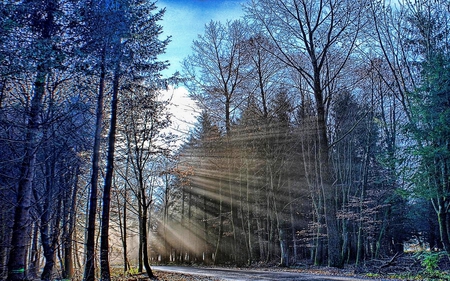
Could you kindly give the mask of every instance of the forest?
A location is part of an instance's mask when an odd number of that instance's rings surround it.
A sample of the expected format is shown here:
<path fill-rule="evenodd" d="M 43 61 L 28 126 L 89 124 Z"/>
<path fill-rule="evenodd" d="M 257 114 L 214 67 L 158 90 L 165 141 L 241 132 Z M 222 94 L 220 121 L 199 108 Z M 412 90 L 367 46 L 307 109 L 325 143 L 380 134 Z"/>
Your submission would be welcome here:
<path fill-rule="evenodd" d="M 159 59 L 172 39 L 162 37 L 165 8 L 152 0 L 3 0 L 0 9 L 0 280 L 110 280 L 115 273 L 145 272 L 151 278 L 153 264 L 227 265 L 246 266 L 265 265 L 294 266 L 306 263 L 340 268 L 409 251 L 435 251 L 446 255 L 450 249 L 450 19 L 450 0 L 249 0 L 243 6 L 245 14 L 239 21 L 210 21 L 192 44 L 191 54 L 182 61 L 182 70 L 166 78 L 161 73 L 171 63 Z M 171 128 L 171 101 L 163 93 L 171 86 L 186 88 L 201 113 L 183 143 Z"/>

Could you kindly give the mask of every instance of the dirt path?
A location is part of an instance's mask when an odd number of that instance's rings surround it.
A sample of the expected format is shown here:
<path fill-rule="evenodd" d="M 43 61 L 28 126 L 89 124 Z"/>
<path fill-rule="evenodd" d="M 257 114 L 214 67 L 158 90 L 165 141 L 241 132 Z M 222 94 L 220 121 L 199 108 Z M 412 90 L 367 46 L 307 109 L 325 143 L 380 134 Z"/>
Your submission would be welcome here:
<path fill-rule="evenodd" d="M 310 274 L 293 272 L 260 270 L 236 269 L 206 268 L 174 266 L 154 266 L 151 268 L 157 271 L 162 271 L 183 274 L 191 274 L 205 277 L 209 277 L 213 280 L 236 281 L 259 281 L 276 280 L 285 281 L 289 280 L 296 281 L 316 281 L 320 280 L 325 281 L 367 281 L 367 279 L 339 276 L 331 276 Z"/>

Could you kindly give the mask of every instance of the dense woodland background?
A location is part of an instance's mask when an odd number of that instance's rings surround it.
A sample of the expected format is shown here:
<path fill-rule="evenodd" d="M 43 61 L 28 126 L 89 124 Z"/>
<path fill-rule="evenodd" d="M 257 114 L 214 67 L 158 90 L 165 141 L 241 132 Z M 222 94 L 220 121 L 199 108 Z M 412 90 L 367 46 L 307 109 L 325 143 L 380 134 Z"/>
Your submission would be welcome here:
<path fill-rule="evenodd" d="M 306 263 L 339 267 L 388 256 L 407 250 L 450 250 L 450 1 L 441 0 L 408 0 L 391 2 L 378 0 L 253 0 L 244 5 L 245 17 L 238 21 L 210 22 L 192 45 L 192 55 L 184 60 L 182 73 L 166 79 L 159 74 L 170 63 L 158 60 L 171 38 L 160 38 L 163 27 L 159 24 L 165 10 L 148 0 L 24 0 L 0 2 L 0 167 L 0 278 L 10 280 L 66 278 L 110 280 L 112 267 L 125 271 L 145 271 L 151 276 L 151 263 L 231 264 L 236 265 L 276 264 L 288 266 Z M 186 142 L 180 145 L 176 136 L 170 133 L 169 101 L 160 94 L 170 85 L 185 86 L 202 111 Z"/>

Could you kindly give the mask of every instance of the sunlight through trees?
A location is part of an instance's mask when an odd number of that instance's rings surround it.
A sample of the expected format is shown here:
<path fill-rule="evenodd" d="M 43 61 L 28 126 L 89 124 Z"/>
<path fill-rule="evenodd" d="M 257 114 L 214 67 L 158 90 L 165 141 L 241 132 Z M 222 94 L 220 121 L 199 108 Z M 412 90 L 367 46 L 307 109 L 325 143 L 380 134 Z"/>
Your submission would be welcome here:
<path fill-rule="evenodd" d="M 449 251 L 450 245 L 450 145 L 449 0 L 387 2 L 366 0 L 250 0 L 244 5 L 245 17 L 230 22 L 210 21 L 192 45 L 192 54 L 184 59 L 181 76 L 162 78 L 161 73 L 170 63 L 159 60 L 171 38 L 160 38 L 164 27 L 159 24 L 166 11 L 150 0 L 86 1 L 26 0 L 0 2 L 0 203 L 0 278 L 8 280 L 52 280 L 56 279 L 111 280 L 115 275 L 145 272 L 151 278 L 153 264 L 280 266 L 324 265 L 333 267 L 356 266 L 385 257 L 395 257 L 407 250 Z M 171 129 L 174 108 L 163 92 L 170 87 L 184 87 L 201 112 L 183 144 Z"/>

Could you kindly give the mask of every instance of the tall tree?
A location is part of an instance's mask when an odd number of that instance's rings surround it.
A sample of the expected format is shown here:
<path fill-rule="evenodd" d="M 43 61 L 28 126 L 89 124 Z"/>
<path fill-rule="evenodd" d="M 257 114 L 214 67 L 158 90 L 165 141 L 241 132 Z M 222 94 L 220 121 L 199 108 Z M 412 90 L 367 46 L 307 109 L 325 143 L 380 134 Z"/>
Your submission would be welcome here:
<path fill-rule="evenodd" d="M 26 31 L 25 33 L 29 39 L 28 46 L 23 52 L 31 52 L 24 57 L 33 61 L 22 61 L 23 65 L 35 65 L 35 70 L 27 69 L 34 75 L 34 80 L 29 107 L 26 108 L 27 115 L 26 120 L 26 135 L 24 139 L 25 148 L 20 169 L 20 179 L 18 183 L 17 196 L 17 201 L 15 209 L 11 243 L 12 250 L 10 252 L 8 264 L 8 280 L 23 280 L 27 278 L 26 265 L 26 255 L 31 236 L 30 233 L 31 218 L 30 214 L 32 199 L 33 182 L 36 166 L 37 152 L 40 140 L 40 131 L 41 133 L 40 119 L 43 107 L 43 102 L 46 92 L 47 80 L 53 68 L 57 67 L 62 61 L 58 58 L 62 53 L 60 42 L 57 42 L 55 35 L 59 33 L 61 27 L 57 23 L 61 14 L 58 1 L 27 1 L 26 9 L 18 9 L 17 14 Z"/>
<path fill-rule="evenodd" d="M 363 1 L 356 3 L 344 0 L 314 1 L 302 0 L 282 1 L 254 0 L 247 7 L 247 11 L 255 21 L 261 27 L 277 48 L 275 55 L 283 62 L 297 72 L 307 82 L 307 91 L 311 91 L 314 98 L 315 105 L 316 131 L 318 160 L 320 164 L 316 175 L 320 180 L 320 192 L 323 196 L 328 245 L 328 265 L 336 267 L 342 267 L 341 248 L 341 239 L 336 214 L 335 190 L 333 185 L 332 168 L 329 156 L 329 143 L 327 127 L 327 109 L 334 93 L 328 90 L 333 83 L 335 83 L 353 51 L 362 24 L 360 15 L 365 7 Z"/>
<path fill-rule="evenodd" d="M 166 67 L 167 63 L 157 61 L 157 56 L 163 52 L 169 40 L 160 41 L 158 37 L 162 31 L 162 27 L 157 24 L 164 14 L 164 10 L 153 13 L 156 8 L 155 3 L 150 1 L 120 1 L 112 2 L 106 1 L 100 5 L 101 18 L 106 22 L 106 26 L 99 27 L 103 35 L 100 46 L 100 81 L 97 126 L 97 135 L 101 132 L 102 106 L 102 98 L 105 87 L 105 77 L 107 73 L 111 72 L 113 77 L 112 86 L 111 114 L 108 138 L 108 149 L 106 173 L 103 191 L 101 245 L 100 261 L 102 279 L 110 280 L 109 267 L 109 227 L 110 197 L 112 185 L 114 156 L 119 96 L 121 89 L 126 88 L 145 91 L 145 87 L 149 87 L 153 92 L 164 86 L 158 72 Z M 88 260 L 93 261 L 93 236 L 95 224 L 95 210 L 91 209 L 90 213 L 89 224 L 91 230 L 88 235 Z M 97 177 L 93 172 L 93 178 L 91 192 L 91 207 L 95 209 L 96 189 L 94 185 Z M 85 279 L 93 278 L 93 265 L 90 261 L 85 272 Z M 146 268 L 149 276 L 153 275 L 147 261 Z"/>
<path fill-rule="evenodd" d="M 423 197 L 431 201 L 436 213 L 440 231 L 440 241 L 447 252 L 450 246 L 448 228 L 448 200 L 445 194 L 449 191 L 448 172 L 448 144 L 446 140 L 449 133 L 446 126 L 441 122 L 448 123 L 448 80 L 449 46 L 448 42 L 449 36 L 449 12 L 444 7 L 448 6 L 448 1 L 423 1 L 417 2 L 405 1 L 394 7 L 373 5 L 372 13 L 375 25 L 376 37 L 380 52 L 389 70 L 388 74 L 382 75 L 386 85 L 393 93 L 405 117 L 401 124 L 406 134 L 403 147 L 408 147 L 403 156 L 397 158 L 404 169 L 402 175 L 406 181 L 412 184 L 415 188 L 412 194 L 408 191 L 408 195 Z M 407 165 L 411 161 L 416 161 L 417 165 Z"/>
<path fill-rule="evenodd" d="M 412 147 L 412 152 L 418 156 L 419 168 L 411 175 L 418 195 L 427 197 L 431 201 L 436 213 L 440 231 L 440 238 L 445 251 L 450 251 L 450 234 L 449 230 L 450 214 L 448 208 L 450 201 L 447 195 L 450 191 L 450 148 L 449 144 L 450 130 L 449 124 L 450 118 L 450 73 L 448 69 L 450 65 L 450 55 L 448 42 L 449 26 L 442 26 L 441 20 L 448 21 L 450 15 L 447 10 L 430 3 L 429 6 L 419 7 L 412 15 L 411 20 L 419 34 L 419 40 L 418 48 L 423 48 L 423 56 L 424 60 L 421 64 L 421 73 L 422 79 L 418 84 L 418 88 L 410 94 L 411 123 L 406 127 L 410 135 L 417 144 Z M 438 38 L 445 38 L 442 43 Z"/>
<path fill-rule="evenodd" d="M 95 233 L 96 225 L 98 182 L 100 170 L 100 147 L 102 138 L 104 97 L 105 93 L 107 68 L 106 64 L 107 56 L 107 38 L 111 35 L 102 30 L 105 26 L 96 24 L 96 22 L 108 22 L 105 18 L 108 13 L 103 13 L 103 2 L 96 3 L 90 2 L 88 8 L 89 13 L 85 20 L 89 23 L 88 28 L 89 32 L 86 46 L 87 52 L 92 53 L 91 57 L 97 61 L 99 66 L 98 73 L 98 88 L 96 108 L 96 119 L 94 133 L 92 153 L 92 162 L 90 188 L 89 197 L 86 239 L 85 266 L 83 280 L 87 281 L 91 281 L 95 280 Z M 105 37 L 97 42 L 95 35 L 97 32 Z M 97 45 L 99 50 L 97 51 Z"/>
<path fill-rule="evenodd" d="M 244 22 L 238 21 L 223 23 L 212 21 L 205 26 L 205 34 L 193 42 L 193 54 L 183 61 L 183 69 L 187 77 L 186 84 L 193 98 L 197 100 L 203 109 L 215 109 L 210 113 L 212 117 L 222 124 L 227 134 L 231 133 L 230 132 L 233 119 L 233 114 L 238 114 L 237 109 L 242 100 L 242 86 L 244 79 L 244 42 L 246 34 L 246 28 Z"/>

